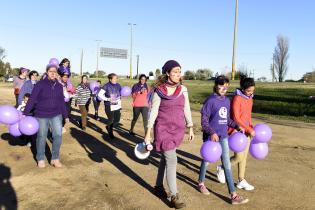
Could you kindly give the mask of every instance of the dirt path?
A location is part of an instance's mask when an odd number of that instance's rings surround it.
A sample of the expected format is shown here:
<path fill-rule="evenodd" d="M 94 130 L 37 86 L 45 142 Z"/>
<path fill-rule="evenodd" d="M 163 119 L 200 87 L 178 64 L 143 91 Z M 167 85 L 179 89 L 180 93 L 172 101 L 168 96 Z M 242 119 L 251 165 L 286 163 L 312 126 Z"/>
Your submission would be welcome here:
<path fill-rule="evenodd" d="M 31 151 L 28 147 L 20 145 L 20 141 L 7 134 L 7 129 L 4 125 L 0 125 L 0 164 L 0 206 L 4 202 L 10 203 L 16 195 L 18 209 L 151 209 L 169 209 L 166 201 L 160 200 L 152 194 L 159 160 L 158 154 L 152 154 L 149 159 L 142 161 L 137 160 L 132 153 L 135 144 L 142 141 L 143 130 L 141 119 L 137 125 L 137 132 L 142 136 L 130 137 L 126 132 L 130 125 L 132 115 L 130 101 L 125 99 L 122 106 L 127 108 L 122 111 L 122 129 L 116 132 L 117 139 L 109 140 L 108 135 L 103 133 L 104 123 L 96 121 L 90 118 L 88 132 L 83 132 L 73 123 L 67 124 L 67 132 L 63 137 L 63 142 L 61 150 L 61 159 L 65 166 L 61 169 L 56 169 L 49 166 L 42 170 L 37 168 Z M 201 143 L 200 116 L 198 112 L 193 112 L 193 119 L 196 126 L 196 140 L 191 144 L 186 142 L 178 149 L 178 187 L 183 198 L 187 204 L 187 209 L 315 209 L 314 197 L 315 193 L 315 132 L 313 124 L 285 125 L 281 123 L 269 124 L 273 131 L 273 139 L 270 144 L 268 157 L 264 160 L 258 161 L 250 157 L 248 161 L 247 180 L 257 188 L 252 192 L 239 191 L 251 200 L 247 205 L 239 206 L 231 206 L 228 202 L 227 186 L 217 183 L 215 173 L 215 167 L 218 163 L 210 165 L 207 175 L 206 185 L 211 191 L 210 197 L 202 195 L 196 190 L 198 173 L 200 162 L 199 151 Z M 12 89 L 0 87 L 1 98 L 0 104 L 13 103 Z M 235 181 L 237 169 L 233 167 Z M 104 109 L 102 105 L 101 112 L 104 118 Z M 72 114 L 79 115 L 75 110 Z M 255 119 L 255 123 L 261 122 Z"/>

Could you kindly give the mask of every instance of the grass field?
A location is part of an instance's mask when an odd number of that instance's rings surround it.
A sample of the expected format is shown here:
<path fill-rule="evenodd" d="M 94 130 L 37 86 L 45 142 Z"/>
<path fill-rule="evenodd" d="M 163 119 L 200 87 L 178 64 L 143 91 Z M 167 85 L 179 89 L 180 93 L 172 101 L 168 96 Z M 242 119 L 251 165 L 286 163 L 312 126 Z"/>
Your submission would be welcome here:
<path fill-rule="evenodd" d="M 308 98 L 310 96 L 315 94 L 315 83 L 309 83 L 305 84 L 301 83 L 267 83 L 257 82 L 254 100 L 253 112 L 253 116 L 262 118 L 275 119 L 284 119 L 297 120 L 307 122 L 315 122 L 315 101 Z M 188 88 L 190 97 L 191 107 L 195 110 L 200 110 L 202 104 L 208 95 L 212 93 L 213 81 L 184 81 L 184 85 Z M 232 81 L 227 95 L 231 96 L 236 88 L 239 87 L 239 81 Z M 120 79 L 121 85 L 126 85 L 130 86 L 138 81 L 135 80 Z M 74 80 L 74 83 L 78 83 L 78 80 Z M 102 79 L 102 83 L 107 80 Z"/>
<path fill-rule="evenodd" d="M 308 98 L 310 96 L 315 94 L 315 83 L 309 83 L 305 84 L 301 83 L 263 83 L 257 82 L 254 100 L 253 112 L 253 116 L 256 117 L 272 119 L 282 119 L 297 120 L 307 122 L 315 122 L 315 101 Z M 184 85 L 188 88 L 190 99 L 192 110 L 200 110 L 202 104 L 208 95 L 212 93 L 213 81 L 184 81 Z M 138 80 L 120 79 L 119 82 L 122 86 L 132 86 Z M 239 85 L 239 81 L 232 81 L 227 95 L 232 96 L 234 91 Z M 75 85 L 79 83 L 79 77 L 77 77 L 72 79 L 72 80 Z M 107 82 L 107 79 L 101 78 L 102 83 Z M 94 78 L 90 80 L 98 80 Z M 151 84 L 151 81 L 147 82 Z"/>

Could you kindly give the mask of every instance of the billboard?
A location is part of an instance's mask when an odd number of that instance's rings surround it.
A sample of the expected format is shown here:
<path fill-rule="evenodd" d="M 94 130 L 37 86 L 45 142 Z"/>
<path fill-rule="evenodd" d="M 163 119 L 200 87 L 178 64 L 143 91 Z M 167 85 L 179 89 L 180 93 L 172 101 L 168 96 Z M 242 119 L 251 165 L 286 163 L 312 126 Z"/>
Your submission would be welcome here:
<path fill-rule="evenodd" d="M 127 57 L 128 51 L 126 49 L 122 49 L 112 48 L 101 47 L 100 50 L 100 57 L 108 57 L 112 58 L 127 59 Z"/>

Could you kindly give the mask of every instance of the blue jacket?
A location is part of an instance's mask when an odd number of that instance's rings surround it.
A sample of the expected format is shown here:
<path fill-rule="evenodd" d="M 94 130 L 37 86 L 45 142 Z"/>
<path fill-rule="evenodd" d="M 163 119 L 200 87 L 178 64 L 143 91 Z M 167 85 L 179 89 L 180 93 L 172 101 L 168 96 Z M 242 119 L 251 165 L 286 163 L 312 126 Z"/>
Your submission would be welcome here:
<path fill-rule="evenodd" d="M 26 80 L 20 90 L 18 98 L 18 104 L 21 105 L 23 100 L 24 95 L 27 93 L 31 94 L 34 87 L 34 85 L 35 85 L 37 81 L 35 81 L 35 84 L 34 83 L 33 85 L 31 80 L 27 80 L 27 82 Z"/>

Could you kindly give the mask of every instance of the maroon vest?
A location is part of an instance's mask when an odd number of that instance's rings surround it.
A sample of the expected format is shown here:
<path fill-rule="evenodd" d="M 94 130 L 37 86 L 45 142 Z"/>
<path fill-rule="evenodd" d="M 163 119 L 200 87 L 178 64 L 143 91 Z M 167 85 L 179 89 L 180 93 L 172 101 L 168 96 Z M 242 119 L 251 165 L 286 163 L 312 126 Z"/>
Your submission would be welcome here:
<path fill-rule="evenodd" d="M 186 123 L 185 122 L 184 111 L 185 99 L 182 93 L 181 95 L 174 99 L 170 100 L 161 98 L 161 101 L 157 117 L 155 122 L 154 129 L 154 144 L 157 151 L 165 151 L 172 150 L 178 147 L 182 142 L 184 137 L 185 131 L 185 127 Z"/>

